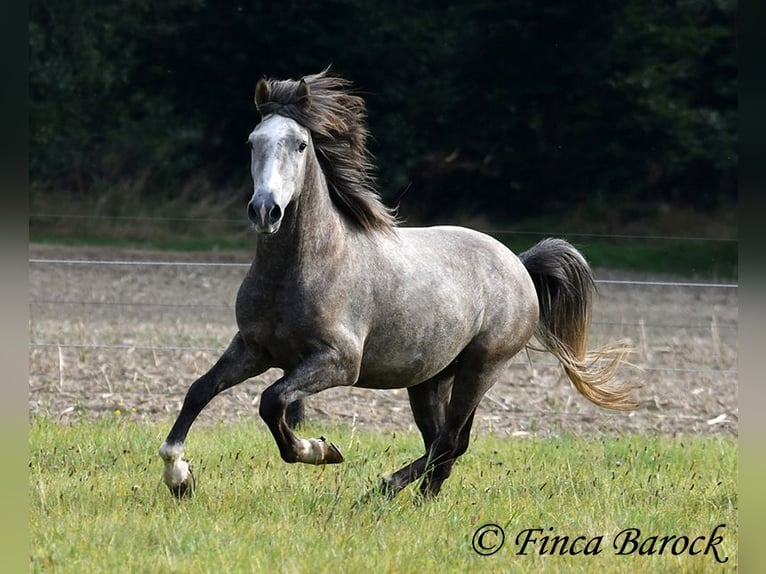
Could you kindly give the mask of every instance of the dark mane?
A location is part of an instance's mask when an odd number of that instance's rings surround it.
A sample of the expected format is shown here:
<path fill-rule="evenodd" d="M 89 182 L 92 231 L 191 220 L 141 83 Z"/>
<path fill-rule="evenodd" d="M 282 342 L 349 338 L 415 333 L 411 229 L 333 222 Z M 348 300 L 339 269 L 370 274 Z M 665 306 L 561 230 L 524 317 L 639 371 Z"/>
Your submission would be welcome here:
<path fill-rule="evenodd" d="M 383 204 L 377 191 L 373 170 L 372 157 L 366 146 L 368 132 L 366 124 L 366 108 L 363 98 L 350 92 L 351 82 L 342 78 L 328 74 L 329 68 L 317 74 L 306 76 L 299 81 L 263 79 L 256 90 L 256 104 L 262 117 L 273 113 L 289 117 L 310 130 L 318 159 L 324 173 L 333 202 L 340 211 L 365 231 L 391 231 L 397 223 L 394 211 Z"/>

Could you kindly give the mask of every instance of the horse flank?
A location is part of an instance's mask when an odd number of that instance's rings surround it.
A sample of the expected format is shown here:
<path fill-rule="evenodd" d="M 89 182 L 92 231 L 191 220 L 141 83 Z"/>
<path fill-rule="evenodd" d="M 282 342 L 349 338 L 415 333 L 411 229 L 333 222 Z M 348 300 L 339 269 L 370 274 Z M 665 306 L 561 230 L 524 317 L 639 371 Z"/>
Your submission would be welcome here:
<path fill-rule="evenodd" d="M 366 123 L 366 107 L 363 99 L 351 91 L 351 82 L 343 78 L 329 75 L 328 68 L 317 74 L 305 76 L 299 81 L 263 79 L 259 81 L 256 91 L 256 104 L 262 118 L 274 113 L 293 119 L 310 131 L 318 160 L 325 176 L 332 200 L 341 213 L 365 232 L 392 232 L 397 223 L 395 211 L 382 203 L 376 186 L 373 159 L 366 145 L 369 132 Z"/>

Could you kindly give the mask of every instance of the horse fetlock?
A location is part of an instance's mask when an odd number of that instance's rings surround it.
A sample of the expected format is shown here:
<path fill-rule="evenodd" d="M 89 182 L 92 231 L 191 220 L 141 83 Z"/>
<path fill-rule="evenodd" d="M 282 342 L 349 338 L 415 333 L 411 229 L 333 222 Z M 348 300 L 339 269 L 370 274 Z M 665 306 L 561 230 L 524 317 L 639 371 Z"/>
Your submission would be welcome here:
<path fill-rule="evenodd" d="M 329 442 L 323 437 L 318 438 L 304 439 L 299 439 L 299 443 L 297 449 L 298 461 L 303 463 L 319 465 L 326 464 L 335 464 L 343 462 L 344 458 L 342 453 L 338 446 L 333 443 Z"/>
<path fill-rule="evenodd" d="M 184 449 L 183 444 L 177 443 L 170 443 L 164 442 L 159 450 L 159 455 L 166 463 L 182 459 L 184 454 Z"/>

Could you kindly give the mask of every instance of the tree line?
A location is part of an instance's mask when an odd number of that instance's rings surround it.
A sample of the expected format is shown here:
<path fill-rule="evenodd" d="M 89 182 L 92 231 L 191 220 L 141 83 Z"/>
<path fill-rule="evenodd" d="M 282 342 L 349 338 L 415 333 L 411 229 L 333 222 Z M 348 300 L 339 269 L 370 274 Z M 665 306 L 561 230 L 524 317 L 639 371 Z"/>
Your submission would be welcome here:
<path fill-rule="evenodd" d="M 246 189 L 249 176 L 245 138 L 259 119 L 253 103 L 253 89 L 259 77 L 296 78 L 326 68 L 352 80 L 366 100 L 381 193 L 389 204 L 404 188 L 403 206 L 422 219 L 484 214 L 490 219 L 504 222 L 581 204 L 680 204 L 704 211 L 737 201 L 737 107 L 736 2 L 731 0 L 517 1 L 486 0 L 385 2 L 365 0 L 292 1 L 116 0 L 57 2 L 31 0 L 29 21 L 30 181 L 43 192 L 93 197 L 122 180 L 144 178 L 140 191 L 149 202 L 171 199 L 189 178 L 205 177 L 219 190 Z"/>

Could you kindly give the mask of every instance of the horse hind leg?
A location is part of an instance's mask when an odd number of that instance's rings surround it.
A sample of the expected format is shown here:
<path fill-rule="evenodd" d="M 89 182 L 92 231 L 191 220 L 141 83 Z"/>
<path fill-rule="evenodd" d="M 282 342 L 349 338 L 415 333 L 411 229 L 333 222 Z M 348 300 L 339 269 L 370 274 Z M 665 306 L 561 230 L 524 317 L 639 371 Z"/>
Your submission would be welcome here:
<path fill-rule="evenodd" d="M 453 406 L 451 401 L 445 422 L 426 454 L 387 477 L 383 479 L 381 488 L 384 495 L 388 497 L 393 497 L 410 484 L 422 478 L 420 493 L 425 498 L 436 496 L 440 490 L 443 483 L 450 475 L 454 464 L 458 457 L 467 450 L 470 438 L 470 432 L 474 416 L 475 408 L 466 416 L 461 415 L 464 409 L 461 405 Z"/>
<path fill-rule="evenodd" d="M 479 352 L 473 353 L 468 348 L 462 355 L 452 384 L 451 393 L 447 406 L 444 423 L 424 456 L 396 472 L 388 479 L 388 483 L 394 487 L 390 494 L 395 494 L 411 483 L 423 477 L 419 492 L 426 497 L 436 496 L 440 490 L 444 481 L 450 476 L 455 460 L 467 450 L 470 439 L 470 433 L 476 409 L 483 397 L 505 371 L 507 360 L 494 363 L 483 363 L 484 353 Z"/>
<path fill-rule="evenodd" d="M 451 474 L 455 463 L 459 457 L 467 451 L 470 441 L 470 436 L 475 413 L 475 408 L 463 426 L 458 435 L 457 445 L 449 457 L 445 459 L 441 462 L 437 462 L 427 469 L 423 476 L 419 489 L 421 495 L 425 498 L 436 496 L 439 492 L 443 483 Z"/>
<path fill-rule="evenodd" d="M 449 401 L 454 374 L 451 368 L 438 374 L 432 378 L 420 384 L 407 389 L 410 404 L 414 420 L 423 438 L 425 449 L 428 452 L 444 424 L 446 419 L 446 408 Z"/>
<path fill-rule="evenodd" d="M 422 474 L 431 446 L 438 436 L 444 424 L 446 417 L 446 406 L 449 400 L 453 378 L 453 369 L 449 368 L 430 379 L 420 384 L 407 389 L 411 408 L 415 422 L 423 438 L 425 450 L 424 456 L 396 472 L 388 476 L 382 478 L 378 490 L 388 497 L 393 497 Z M 372 497 L 372 492 L 367 497 Z"/>
<path fill-rule="evenodd" d="M 420 494 L 426 498 L 436 496 L 440 491 L 445 480 L 451 475 L 453 467 L 458 458 L 467 451 L 470 441 L 470 434 L 476 410 L 485 394 L 506 371 L 507 360 L 483 363 L 479 360 L 472 360 L 465 352 L 453 385 L 451 397 L 447 408 L 445 424 L 430 449 L 429 456 L 423 471 L 423 479 L 420 485 Z M 484 353 L 477 353 L 477 359 L 483 358 Z"/>

